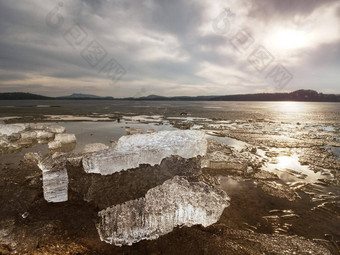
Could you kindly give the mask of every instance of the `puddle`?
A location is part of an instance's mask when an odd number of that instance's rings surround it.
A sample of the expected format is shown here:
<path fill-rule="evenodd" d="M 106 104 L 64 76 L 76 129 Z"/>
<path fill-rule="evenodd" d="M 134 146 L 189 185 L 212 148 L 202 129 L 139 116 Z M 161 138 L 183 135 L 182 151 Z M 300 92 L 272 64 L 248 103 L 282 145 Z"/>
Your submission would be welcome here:
<path fill-rule="evenodd" d="M 207 134 L 208 137 L 213 138 L 217 140 L 222 143 L 234 148 L 238 151 L 240 151 L 245 148 L 251 145 L 242 141 L 233 138 L 227 137 L 222 137 L 216 136 L 209 134 Z"/>
<path fill-rule="evenodd" d="M 0 161 L 1 163 L 10 164 L 14 164 L 16 167 L 24 157 L 25 154 L 29 152 L 39 152 L 43 154 L 47 153 L 49 152 L 47 144 L 36 144 L 33 146 L 28 148 L 24 148 L 22 149 L 18 152 L 7 154 L 0 154 Z"/>
<path fill-rule="evenodd" d="M 261 168 L 261 169 L 277 174 L 279 178 L 288 183 L 291 182 L 304 181 L 302 182 L 314 183 L 319 181 L 319 179 L 331 179 L 331 175 L 328 171 L 318 172 L 315 173 L 314 171 L 310 170 L 308 166 L 301 165 L 297 154 L 294 154 L 290 156 L 282 156 L 276 157 L 271 159 L 273 163 L 268 163 Z"/>
<path fill-rule="evenodd" d="M 340 147 L 326 146 L 326 147 L 331 149 L 331 151 L 335 154 L 337 159 L 340 160 Z"/>
<path fill-rule="evenodd" d="M 66 133 L 71 133 L 76 135 L 77 141 L 76 146 L 71 150 L 74 152 L 82 152 L 86 144 L 93 143 L 102 143 L 111 146 L 111 141 L 116 141 L 122 136 L 126 135 L 126 128 L 128 127 L 138 129 L 142 129 L 145 134 L 147 130 L 153 129 L 155 132 L 165 130 L 178 130 L 170 125 L 166 123 L 162 125 L 159 125 L 155 123 L 141 123 L 137 121 L 126 121 L 116 122 L 82 121 L 70 122 L 49 122 L 48 125 L 60 125 L 66 128 Z M 27 152 L 40 152 L 44 154 L 49 152 L 47 144 L 33 144 L 33 146 L 29 148 L 23 148 L 18 152 L 7 154 L 0 154 L 0 161 L 4 163 L 19 163 L 19 162 Z"/>
<path fill-rule="evenodd" d="M 84 148 L 86 144 L 91 143 L 103 143 L 110 146 L 112 141 L 116 141 L 122 136 L 126 135 L 125 128 L 129 127 L 131 128 L 142 129 L 145 134 L 147 130 L 152 129 L 156 131 L 171 130 L 178 130 L 172 126 L 166 124 L 162 125 L 158 125 L 155 123 L 141 123 L 137 122 L 121 121 L 120 123 L 116 122 L 62 122 L 56 123 L 65 127 L 67 133 L 74 133 L 77 139 L 77 143 L 74 152 L 81 152 Z"/>

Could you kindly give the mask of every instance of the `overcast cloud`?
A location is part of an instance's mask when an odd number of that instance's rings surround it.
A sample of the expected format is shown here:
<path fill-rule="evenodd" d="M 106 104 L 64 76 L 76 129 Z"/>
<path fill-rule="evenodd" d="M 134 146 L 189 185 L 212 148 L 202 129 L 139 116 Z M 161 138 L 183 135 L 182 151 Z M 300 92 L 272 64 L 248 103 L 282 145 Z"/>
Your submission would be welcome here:
<path fill-rule="evenodd" d="M 167 96 L 184 95 L 211 95 L 245 93 L 284 91 L 292 91 L 298 89 L 312 89 L 326 93 L 340 93 L 340 0 L 232 0 L 228 1 L 184 0 L 63 0 L 59 1 L 43 0 L 14 1 L 0 0 L 0 92 L 22 91 L 52 96 L 68 95 L 74 92 L 119 97 L 155 94 Z M 273 58 L 269 65 L 260 72 L 252 63 L 249 56 L 261 45 Z M 267 76 L 280 63 L 292 77 L 280 87 Z M 99 43 L 106 54 L 90 55 L 85 48 L 94 40 Z M 250 44 L 248 48 L 241 44 L 235 46 L 235 37 L 240 31 L 244 31 Z M 111 58 L 118 62 L 119 66 L 115 65 L 115 76 L 109 75 L 105 70 Z"/>

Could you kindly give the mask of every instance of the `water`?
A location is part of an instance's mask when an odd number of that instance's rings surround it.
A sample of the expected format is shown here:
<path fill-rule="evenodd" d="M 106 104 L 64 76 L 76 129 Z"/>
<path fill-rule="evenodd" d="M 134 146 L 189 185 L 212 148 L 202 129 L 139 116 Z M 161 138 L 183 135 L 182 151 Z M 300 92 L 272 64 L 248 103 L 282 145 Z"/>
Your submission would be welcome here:
<path fill-rule="evenodd" d="M 103 113 L 133 113 L 151 115 L 158 114 L 175 117 L 184 112 L 191 116 L 208 118 L 239 119 L 268 119 L 280 121 L 299 122 L 332 122 L 336 121 L 339 125 L 340 117 L 340 103 L 306 102 L 223 102 L 201 101 L 154 101 L 98 100 L 2 100 L 0 103 L 0 117 L 4 117 L 22 115 L 32 115 L 34 116 L 48 114 L 80 114 Z M 50 106 L 52 107 L 37 107 L 42 105 Z"/>

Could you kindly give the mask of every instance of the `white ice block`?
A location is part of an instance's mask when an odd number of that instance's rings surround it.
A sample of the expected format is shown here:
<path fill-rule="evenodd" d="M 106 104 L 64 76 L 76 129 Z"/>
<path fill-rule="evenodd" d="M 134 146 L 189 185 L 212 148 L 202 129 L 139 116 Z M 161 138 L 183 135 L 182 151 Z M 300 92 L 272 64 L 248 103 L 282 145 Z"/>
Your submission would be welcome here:
<path fill-rule="evenodd" d="M 14 133 L 18 133 L 26 129 L 26 128 L 25 124 L 0 124 L 0 135 L 7 135 L 9 136 L 13 134 Z"/>
<path fill-rule="evenodd" d="M 190 158 L 205 155 L 207 150 L 207 140 L 204 132 L 191 130 L 181 130 L 177 131 L 162 131 L 150 134 L 140 134 L 124 136 L 119 139 L 116 146 L 103 151 L 93 153 L 83 158 L 83 167 L 86 172 L 91 173 L 99 173 L 103 175 L 106 175 L 125 170 L 138 167 L 141 164 L 148 164 L 153 165 L 160 164 L 163 159 L 172 155 L 177 155 L 186 158 Z"/>
<path fill-rule="evenodd" d="M 175 176 L 173 179 L 166 181 L 161 185 L 149 190 L 143 198 L 132 200 L 122 204 L 110 207 L 99 212 L 100 220 L 97 229 L 101 240 L 118 246 L 125 245 L 130 245 L 145 239 L 150 240 L 155 239 L 170 232 L 177 226 L 189 226 L 200 224 L 206 227 L 217 222 L 226 207 L 229 206 L 229 198 L 225 192 L 214 188 L 202 182 L 188 182 L 184 177 Z"/>

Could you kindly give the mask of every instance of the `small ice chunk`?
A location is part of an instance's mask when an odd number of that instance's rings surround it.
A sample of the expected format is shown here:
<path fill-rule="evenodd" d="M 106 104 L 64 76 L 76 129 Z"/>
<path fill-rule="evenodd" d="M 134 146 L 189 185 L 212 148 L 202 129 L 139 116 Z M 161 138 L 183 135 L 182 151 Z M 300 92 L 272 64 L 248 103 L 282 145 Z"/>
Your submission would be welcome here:
<path fill-rule="evenodd" d="M 54 137 L 54 134 L 51 132 L 39 130 L 37 132 L 36 130 L 37 138 L 40 139 L 50 139 Z"/>
<path fill-rule="evenodd" d="M 27 212 L 25 212 L 21 215 L 23 219 L 27 218 L 29 215 L 29 213 Z"/>
<path fill-rule="evenodd" d="M 62 147 L 62 145 L 60 141 L 57 141 L 55 140 L 48 143 L 48 148 L 51 150 L 55 150 L 61 147 Z"/>
<path fill-rule="evenodd" d="M 62 134 L 56 134 L 55 137 L 55 141 L 58 141 L 63 144 L 68 143 L 75 143 L 76 141 L 76 136 L 73 134 L 69 134 L 66 133 Z"/>
<path fill-rule="evenodd" d="M 68 200 L 68 176 L 67 171 L 62 162 L 55 161 L 52 157 L 48 157 L 38 162 L 38 167 L 42 170 L 43 178 L 43 189 L 44 199 L 48 202 L 63 202 Z"/>
<path fill-rule="evenodd" d="M 48 146 L 50 150 L 55 150 L 63 147 L 64 144 L 69 144 L 76 143 L 76 136 L 73 134 L 69 134 L 66 133 L 62 134 L 56 134 L 54 140 L 48 143 Z"/>
<path fill-rule="evenodd" d="M 121 137 L 118 141 L 116 146 L 103 151 L 93 153 L 83 158 L 83 167 L 86 173 L 99 173 L 103 175 L 107 175 L 124 170 L 135 168 L 142 164 L 147 164 L 154 165 L 159 164 L 163 159 L 172 155 L 177 155 L 183 158 L 191 158 L 205 155 L 207 150 L 207 140 L 204 132 L 191 130 L 162 131 L 150 134 L 139 134 Z"/>
<path fill-rule="evenodd" d="M 26 128 L 25 124 L 0 124 L 0 135 L 7 135 L 9 136 L 15 133 L 17 133 L 21 132 L 26 129 Z"/>
<path fill-rule="evenodd" d="M 161 185 L 151 189 L 146 193 L 145 197 L 107 208 L 99 212 L 100 220 L 97 229 L 101 240 L 118 246 L 125 245 L 129 245 L 144 240 L 153 240 L 172 231 L 177 226 L 191 226 L 200 224 L 206 227 L 217 222 L 226 207 L 229 206 L 229 198 L 225 192 L 214 188 L 202 182 L 189 182 L 183 177 L 176 176 L 172 179 L 166 181 Z"/>
<path fill-rule="evenodd" d="M 109 148 L 110 147 L 102 143 L 93 143 L 85 145 L 83 152 L 84 153 L 90 153 L 98 151 L 104 150 Z"/>
<path fill-rule="evenodd" d="M 67 171 L 64 167 L 64 169 L 49 171 L 43 171 L 43 181 L 44 199 L 48 202 L 63 202 L 68 200 L 68 178 Z"/>
<path fill-rule="evenodd" d="M 48 126 L 47 129 L 48 131 L 59 134 L 64 133 L 66 129 L 65 128 L 65 127 L 57 125 L 51 125 L 53 126 Z"/>
<path fill-rule="evenodd" d="M 37 138 L 37 133 L 34 131 L 23 131 L 25 132 L 21 132 L 21 139 L 26 140 L 33 140 Z"/>
<path fill-rule="evenodd" d="M 29 126 L 31 129 L 38 130 L 42 130 L 46 129 L 46 125 L 41 123 L 30 123 Z"/>

